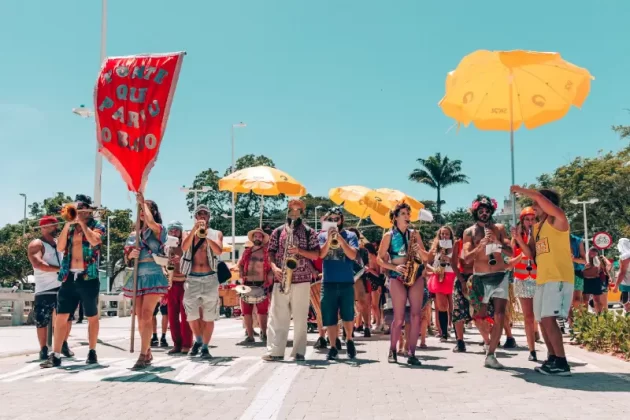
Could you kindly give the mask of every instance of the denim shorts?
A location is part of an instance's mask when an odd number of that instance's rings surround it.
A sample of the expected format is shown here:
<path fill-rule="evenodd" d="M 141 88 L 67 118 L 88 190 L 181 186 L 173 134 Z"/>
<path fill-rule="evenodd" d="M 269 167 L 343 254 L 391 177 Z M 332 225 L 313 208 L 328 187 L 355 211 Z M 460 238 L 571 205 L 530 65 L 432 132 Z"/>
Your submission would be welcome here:
<path fill-rule="evenodd" d="M 323 282 L 321 293 L 321 307 L 322 319 L 324 327 L 337 325 L 339 314 L 341 317 L 342 321 L 349 322 L 354 320 L 354 284 L 349 282 L 347 283 L 341 283 Z"/>

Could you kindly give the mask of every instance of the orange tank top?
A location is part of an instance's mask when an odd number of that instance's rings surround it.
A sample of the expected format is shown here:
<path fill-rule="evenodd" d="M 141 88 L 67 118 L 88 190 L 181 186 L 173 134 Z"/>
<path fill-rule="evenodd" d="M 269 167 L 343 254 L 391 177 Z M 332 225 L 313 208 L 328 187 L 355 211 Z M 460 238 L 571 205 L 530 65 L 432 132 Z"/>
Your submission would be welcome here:
<path fill-rule="evenodd" d="M 531 279 L 535 280 L 537 276 L 537 268 L 535 262 L 527 257 L 525 254 L 521 259 L 514 267 L 514 277 L 519 280 L 526 280 Z M 515 248 L 514 257 L 517 257 L 523 253 L 522 249 L 518 246 L 518 242 Z M 530 239 L 526 232 L 522 236 L 524 242 L 528 243 Z"/>

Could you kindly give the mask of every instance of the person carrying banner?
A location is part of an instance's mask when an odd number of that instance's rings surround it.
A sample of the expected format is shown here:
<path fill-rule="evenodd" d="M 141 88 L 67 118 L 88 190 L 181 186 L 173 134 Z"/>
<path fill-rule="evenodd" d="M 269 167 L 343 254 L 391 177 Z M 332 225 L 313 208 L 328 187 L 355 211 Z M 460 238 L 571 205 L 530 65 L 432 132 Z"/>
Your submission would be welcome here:
<path fill-rule="evenodd" d="M 208 227 L 210 219 L 210 209 L 204 205 L 199 205 L 194 212 L 195 223 L 192 229 L 184 238 L 182 245 L 183 254 L 180 264 L 181 273 L 187 276 L 183 301 L 189 323 L 195 339 L 189 356 L 197 356 L 201 350 L 200 358 L 205 359 L 212 358 L 208 347 L 214 328 L 214 322 L 218 319 L 220 307 L 219 289 L 219 281 L 217 271 L 217 256 L 221 255 L 223 247 L 223 234 Z"/>
<path fill-rule="evenodd" d="M 140 248 L 135 247 L 137 239 L 134 231 L 130 236 L 125 247 L 127 262 L 138 259 L 136 293 L 133 311 L 138 321 L 138 328 L 141 339 L 140 355 L 133 369 L 144 369 L 150 364 L 153 358 L 151 351 L 151 339 L 153 328 L 153 313 L 156 306 L 162 298 L 168 291 L 168 281 L 160 265 L 152 257 L 159 254 L 167 238 L 167 232 L 162 223 L 162 219 L 156 202 L 145 200 L 142 194 L 138 192 L 137 199 L 140 210 Z M 124 297 L 133 299 L 133 276 L 130 276 L 123 288 Z"/>
<path fill-rule="evenodd" d="M 68 205 L 76 211 L 76 217 L 64 225 L 57 242 L 57 249 L 64 253 L 59 272 L 58 279 L 62 284 L 57 295 L 57 314 L 54 325 L 53 353 L 50 354 L 49 359 L 40 365 L 43 368 L 61 367 L 61 352 L 63 343 L 67 336 L 68 321 L 77 308 L 79 301 L 83 302 L 85 314 L 88 320 L 88 339 L 89 351 L 86 363 L 91 364 L 97 363 L 96 347 L 99 329 L 98 306 L 98 300 L 100 288 L 99 273 L 98 269 L 101 245 L 106 233 L 105 226 L 93 218 L 94 208 L 90 197 L 80 194 L 76 196 L 75 203 Z"/>

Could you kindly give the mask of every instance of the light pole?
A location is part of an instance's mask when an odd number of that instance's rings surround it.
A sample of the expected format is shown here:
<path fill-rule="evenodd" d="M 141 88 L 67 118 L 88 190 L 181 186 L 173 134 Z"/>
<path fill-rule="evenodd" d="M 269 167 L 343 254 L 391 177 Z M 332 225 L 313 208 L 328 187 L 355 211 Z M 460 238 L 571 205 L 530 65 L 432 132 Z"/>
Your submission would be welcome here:
<path fill-rule="evenodd" d="M 318 232 L 318 219 L 317 214 L 318 210 L 324 209 L 323 208 L 323 206 L 319 205 L 315 207 L 315 232 Z"/>
<path fill-rule="evenodd" d="M 94 204 L 97 208 L 101 208 L 101 188 L 102 166 L 102 156 L 98 150 L 98 141 L 96 144 L 95 168 L 94 189 Z M 100 63 L 102 64 L 106 57 L 106 40 L 107 18 L 107 0 L 101 0 L 102 11 L 101 14 L 101 35 L 100 58 Z M 83 118 L 88 118 L 94 116 L 94 111 L 91 110 L 82 105 L 78 108 L 74 108 L 72 111 Z"/>
<path fill-rule="evenodd" d="M 589 247 L 588 230 L 587 219 L 586 204 L 594 204 L 600 201 L 596 198 L 594 198 L 584 201 L 579 201 L 575 199 L 571 200 L 570 203 L 576 205 L 583 205 L 584 230 L 585 250 L 587 264 L 589 261 Z"/>
<path fill-rule="evenodd" d="M 110 266 L 110 220 L 116 217 L 111 215 L 107 217 L 107 269 L 106 267 L 107 273 L 107 293 L 110 293 L 110 289 L 111 277 L 113 271 Z"/>
<path fill-rule="evenodd" d="M 240 122 L 235 124 L 232 124 L 231 133 L 231 173 L 235 172 L 235 139 L 234 128 L 243 128 L 247 126 L 244 122 Z M 235 244 L 235 193 L 232 193 L 232 206 L 231 210 L 232 214 L 232 218 L 231 222 L 232 226 L 232 243 Z M 231 257 L 233 264 L 235 260 L 235 255 L 234 246 L 232 248 Z"/>
<path fill-rule="evenodd" d="M 18 194 L 23 197 L 24 197 L 24 210 L 23 229 L 23 236 L 27 235 L 26 234 L 26 226 L 27 220 L 26 216 L 27 212 L 27 195 L 23 193 Z"/>
<path fill-rule="evenodd" d="M 189 188 L 182 186 L 179 190 L 185 193 L 193 192 L 194 194 L 194 207 L 193 212 L 197 207 L 198 198 L 197 193 L 200 192 L 207 192 L 212 191 L 212 187 L 208 186 L 203 186 L 199 189 Z"/>

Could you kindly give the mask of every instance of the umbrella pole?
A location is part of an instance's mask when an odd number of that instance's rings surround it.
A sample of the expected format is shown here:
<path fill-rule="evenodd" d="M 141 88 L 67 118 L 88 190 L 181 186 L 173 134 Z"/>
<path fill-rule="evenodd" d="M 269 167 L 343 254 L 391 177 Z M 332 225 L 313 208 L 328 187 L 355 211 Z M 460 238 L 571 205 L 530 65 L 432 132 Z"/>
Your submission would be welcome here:
<path fill-rule="evenodd" d="M 511 164 L 511 185 L 515 185 L 515 169 L 514 146 L 514 125 L 513 102 L 513 74 L 510 70 L 509 81 L 509 95 L 510 129 L 510 142 Z M 512 222 L 513 226 L 516 226 L 516 195 L 513 193 L 511 198 L 512 204 Z"/>
<path fill-rule="evenodd" d="M 264 197 L 265 196 L 261 195 L 260 216 L 260 226 L 258 226 L 262 229 L 263 218 L 264 208 Z"/>

